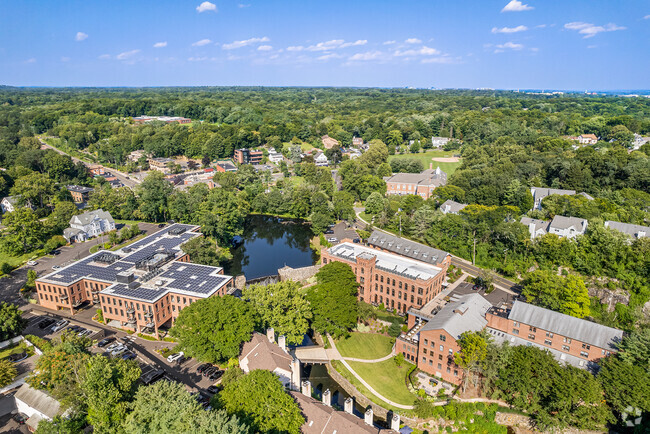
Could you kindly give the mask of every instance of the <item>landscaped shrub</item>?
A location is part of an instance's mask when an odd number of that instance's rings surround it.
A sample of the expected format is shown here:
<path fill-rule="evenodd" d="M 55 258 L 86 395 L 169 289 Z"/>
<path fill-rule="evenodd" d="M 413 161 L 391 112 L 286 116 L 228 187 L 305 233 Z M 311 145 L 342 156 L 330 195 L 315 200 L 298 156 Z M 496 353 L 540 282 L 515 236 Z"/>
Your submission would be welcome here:
<path fill-rule="evenodd" d="M 402 327 L 397 323 L 392 323 L 390 327 L 388 329 L 388 333 L 391 337 L 396 338 L 400 335 Z"/>
<path fill-rule="evenodd" d="M 3 262 L 0 266 L 0 272 L 2 272 L 2 274 L 9 274 L 13 269 L 13 268 L 9 263 Z"/>

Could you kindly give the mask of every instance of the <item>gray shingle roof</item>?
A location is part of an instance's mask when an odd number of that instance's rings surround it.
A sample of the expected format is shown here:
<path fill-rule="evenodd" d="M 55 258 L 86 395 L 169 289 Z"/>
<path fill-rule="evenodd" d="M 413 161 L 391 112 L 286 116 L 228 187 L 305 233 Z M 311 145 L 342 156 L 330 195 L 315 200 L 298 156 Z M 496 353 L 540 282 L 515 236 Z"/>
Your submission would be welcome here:
<path fill-rule="evenodd" d="M 408 240 L 389 234 L 376 230 L 374 230 L 368 240 L 368 244 L 372 246 L 420 261 L 435 265 L 441 263 L 449 254 L 449 253 L 423 244 Z"/>
<path fill-rule="evenodd" d="M 27 384 L 23 384 L 17 391 L 14 396 L 16 400 L 20 400 L 32 408 L 45 415 L 50 418 L 54 418 L 59 413 L 60 407 L 60 403 L 48 394 L 42 391 L 33 388 Z"/>
<path fill-rule="evenodd" d="M 280 346 L 274 343 L 271 343 L 265 335 L 255 332 L 251 340 L 243 345 L 241 360 L 247 359 L 249 371 L 257 369 L 272 371 L 278 368 L 290 372 L 292 371 L 291 366 L 292 356 L 282 350 Z"/>
<path fill-rule="evenodd" d="M 585 219 L 574 217 L 568 217 L 556 215 L 553 219 L 550 224 L 550 228 L 565 229 L 572 227 L 574 227 L 576 231 L 584 231 L 587 224 L 587 220 Z"/>
<path fill-rule="evenodd" d="M 604 225 L 610 228 L 629 235 L 635 238 L 639 238 L 639 233 L 644 233 L 641 237 L 646 236 L 650 236 L 650 227 L 633 224 L 617 222 L 613 221 L 606 221 Z"/>
<path fill-rule="evenodd" d="M 95 218 L 99 218 L 110 222 L 114 222 L 114 221 L 109 211 L 103 211 L 102 209 L 98 209 L 93 211 L 89 211 L 79 215 L 73 216 L 70 221 L 71 225 L 76 223 L 77 219 L 82 225 L 86 225 L 92 222 Z"/>
<path fill-rule="evenodd" d="M 443 213 L 451 213 L 456 214 L 467 206 L 467 204 L 464 204 L 456 202 L 452 200 L 447 200 L 442 204 L 440 208 Z"/>
<path fill-rule="evenodd" d="M 536 232 L 541 229 L 546 233 L 548 232 L 549 223 L 551 222 L 542 220 L 538 219 L 535 219 L 527 217 L 522 217 L 520 221 L 520 223 L 528 227 L 529 227 L 531 223 L 534 224 L 534 232 Z"/>
<path fill-rule="evenodd" d="M 422 185 L 426 185 L 441 186 L 446 184 L 447 180 L 447 174 L 438 168 L 434 170 L 428 169 L 420 173 L 397 173 L 389 177 L 385 178 L 385 180 L 391 182 L 408 183 Z"/>
<path fill-rule="evenodd" d="M 462 333 L 470 331 L 480 331 L 487 325 L 487 321 L 485 317 L 486 313 L 493 305 L 480 295 L 475 293 L 461 296 L 456 302 L 451 302 L 445 305 L 420 331 L 435 330 L 445 330 L 457 340 Z"/>
<path fill-rule="evenodd" d="M 511 310 L 508 316 L 509 319 L 515 321 L 563 336 L 605 349 L 614 349 L 616 345 L 622 338 L 623 332 L 619 330 L 543 308 L 519 301 L 515 301 Z"/>

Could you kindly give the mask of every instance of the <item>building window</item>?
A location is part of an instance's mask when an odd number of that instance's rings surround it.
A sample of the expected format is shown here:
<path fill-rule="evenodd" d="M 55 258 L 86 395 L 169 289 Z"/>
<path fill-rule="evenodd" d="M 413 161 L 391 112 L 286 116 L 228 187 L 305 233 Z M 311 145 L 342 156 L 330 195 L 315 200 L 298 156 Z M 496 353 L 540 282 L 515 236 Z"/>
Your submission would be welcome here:
<path fill-rule="evenodd" d="M 544 344 L 550 346 L 552 345 L 552 341 L 548 339 L 545 339 Z"/>
<path fill-rule="evenodd" d="M 513 330 L 512 328 L 512 333 L 515 335 L 519 335 L 519 330 L 515 328 Z"/>
<path fill-rule="evenodd" d="M 361 267 L 361 274 L 365 274 L 364 269 L 365 268 Z"/>
<path fill-rule="evenodd" d="M 535 335 L 533 334 L 529 334 L 528 337 L 529 339 L 534 340 L 535 340 Z"/>
<path fill-rule="evenodd" d="M 398 285 L 399 289 L 402 289 L 402 285 L 403 285 L 401 281 L 400 281 Z"/>
<path fill-rule="evenodd" d="M 427 348 L 423 349 L 423 354 L 425 354 L 426 356 L 427 352 L 427 349 L 425 349 Z"/>
<path fill-rule="evenodd" d="M 550 332 L 546 332 L 546 337 L 551 338 L 553 338 L 554 334 Z"/>
<path fill-rule="evenodd" d="M 454 370 L 454 376 L 458 376 L 458 370 Z"/>
<path fill-rule="evenodd" d="M 442 364 L 440 363 L 438 363 L 437 367 L 439 368 L 437 369 L 442 369 Z"/>
<path fill-rule="evenodd" d="M 588 350 L 590 349 L 590 345 L 588 344 L 583 343 L 582 346 L 582 348 Z"/>
<path fill-rule="evenodd" d="M 570 346 L 566 345 L 563 345 L 562 348 L 563 351 L 569 352 L 570 350 Z"/>
<path fill-rule="evenodd" d="M 424 345 L 428 345 L 428 339 L 425 338 L 424 341 Z"/>
<path fill-rule="evenodd" d="M 536 327 L 530 326 L 529 327 L 529 331 L 534 332 L 536 332 Z"/>
<path fill-rule="evenodd" d="M 440 337 L 440 341 L 442 342 L 446 342 L 446 336 L 441 334 Z"/>
<path fill-rule="evenodd" d="M 444 352 L 444 346 L 442 345 L 440 345 L 439 350 L 442 352 Z"/>
<path fill-rule="evenodd" d="M 514 327 L 518 327 L 520 326 L 520 322 L 515 321 L 513 324 Z"/>
<path fill-rule="evenodd" d="M 422 357 L 423 364 L 424 362 L 425 364 L 427 360 L 426 357 Z"/>
<path fill-rule="evenodd" d="M 583 357 L 588 358 L 589 356 L 588 352 L 582 351 L 581 350 L 580 355 Z"/>
<path fill-rule="evenodd" d="M 563 337 L 563 342 L 566 343 L 570 344 L 571 343 L 571 339 L 566 337 L 564 339 Z"/>
<path fill-rule="evenodd" d="M 452 372 L 451 371 L 450 367 L 447 367 L 446 372 L 448 373 Z"/>

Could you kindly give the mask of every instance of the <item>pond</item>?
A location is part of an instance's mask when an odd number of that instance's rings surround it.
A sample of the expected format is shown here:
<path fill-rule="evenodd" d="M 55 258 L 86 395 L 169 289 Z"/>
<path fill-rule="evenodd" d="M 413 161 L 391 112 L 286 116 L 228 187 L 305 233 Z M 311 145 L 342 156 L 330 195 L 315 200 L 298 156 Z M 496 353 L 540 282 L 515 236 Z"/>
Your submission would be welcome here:
<path fill-rule="evenodd" d="M 282 219 L 275 217 L 254 215 L 247 218 L 244 227 L 244 232 L 236 246 L 232 249 L 233 259 L 224 268 L 226 274 L 236 276 L 243 273 L 247 280 L 268 276 L 277 275 L 277 270 L 285 266 L 296 268 L 313 265 L 319 257 L 310 248 L 310 241 L 312 234 L 310 226 L 300 221 Z"/>

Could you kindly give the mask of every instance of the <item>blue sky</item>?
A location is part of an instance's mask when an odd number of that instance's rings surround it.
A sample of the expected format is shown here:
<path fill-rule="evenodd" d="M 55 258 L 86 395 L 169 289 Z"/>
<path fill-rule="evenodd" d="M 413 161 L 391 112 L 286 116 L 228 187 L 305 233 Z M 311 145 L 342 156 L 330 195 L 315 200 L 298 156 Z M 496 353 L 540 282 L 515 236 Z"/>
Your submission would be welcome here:
<path fill-rule="evenodd" d="M 592 90 L 650 89 L 650 0 L 522 0 L 438 1 L 326 0 L 322 1 L 224 0 L 128 1 L 4 0 L 0 14 L 0 84 L 28 86 L 120 86 L 209 85 L 447 87 L 516 89 L 523 88 Z"/>

